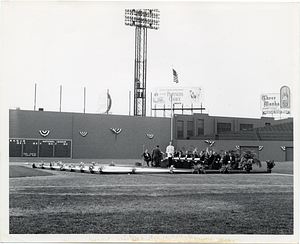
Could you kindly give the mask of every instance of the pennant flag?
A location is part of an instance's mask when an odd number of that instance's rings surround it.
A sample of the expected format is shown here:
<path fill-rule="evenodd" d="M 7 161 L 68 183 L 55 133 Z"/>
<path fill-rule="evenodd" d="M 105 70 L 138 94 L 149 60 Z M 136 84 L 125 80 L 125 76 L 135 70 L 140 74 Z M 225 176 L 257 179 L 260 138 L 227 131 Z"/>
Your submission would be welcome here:
<path fill-rule="evenodd" d="M 153 139 L 154 135 L 155 134 L 146 134 L 146 135 L 149 139 Z"/>
<path fill-rule="evenodd" d="M 259 152 L 260 151 L 265 147 L 263 146 L 259 146 L 258 150 L 259 148 Z"/>
<path fill-rule="evenodd" d="M 39 130 L 40 135 L 44 137 L 48 136 L 50 132 L 50 130 Z"/>
<path fill-rule="evenodd" d="M 117 134 L 121 133 L 122 129 L 120 128 L 110 128 L 110 129 L 113 133 Z"/>
<path fill-rule="evenodd" d="M 212 147 L 215 143 L 215 141 L 205 140 L 204 142 L 208 144 Z"/>
<path fill-rule="evenodd" d="M 177 72 L 173 69 L 173 79 L 175 83 L 178 83 L 179 82 L 178 77 L 178 76 Z"/>
<path fill-rule="evenodd" d="M 89 132 L 85 132 L 81 131 L 78 133 L 83 137 L 85 137 L 88 133 Z"/>

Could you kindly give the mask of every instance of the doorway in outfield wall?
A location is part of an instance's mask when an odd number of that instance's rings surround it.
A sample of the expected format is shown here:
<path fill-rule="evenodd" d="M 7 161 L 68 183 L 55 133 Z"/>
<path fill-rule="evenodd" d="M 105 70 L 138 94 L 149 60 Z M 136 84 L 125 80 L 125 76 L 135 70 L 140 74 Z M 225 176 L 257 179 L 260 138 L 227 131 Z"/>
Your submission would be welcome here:
<path fill-rule="evenodd" d="M 286 155 L 286 161 L 293 161 L 293 147 L 286 147 L 285 153 Z"/>
<path fill-rule="evenodd" d="M 257 146 L 240 146 L 240 148 L 241 152 L 246 149 L 248 149 L 255 152 L 258 158 L 259 158 L 259 147 Z"/>

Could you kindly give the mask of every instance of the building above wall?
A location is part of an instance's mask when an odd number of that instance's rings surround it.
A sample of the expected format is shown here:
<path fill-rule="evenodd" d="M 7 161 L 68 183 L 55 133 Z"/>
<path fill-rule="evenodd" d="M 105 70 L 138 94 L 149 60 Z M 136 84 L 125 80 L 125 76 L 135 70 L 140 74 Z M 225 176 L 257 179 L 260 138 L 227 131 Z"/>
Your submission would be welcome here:
<path fill-rule="evenodd" d="M 271 126 L 280 124 L 285 123 L 289 123 L 293 122 L 293 118 L 286 119 L 280 120 L 276 120 L 273 118 L 266 117 L 256 118 L 225 117 L 217 116 L 210 116 L 207 114 L 181 115 L 177 114 L 174 117 L 174 138 L 179 139 L 195 139 L 199 138 L 204 139 L 211 138 L 211 137 L 219 139 L 219 135 L 226 133 L 249 132 L 250 135 L 246 137 L 250 140 L 258 139 L 256 135 L 253 135 L 255 129 L 267 126 Z"/>

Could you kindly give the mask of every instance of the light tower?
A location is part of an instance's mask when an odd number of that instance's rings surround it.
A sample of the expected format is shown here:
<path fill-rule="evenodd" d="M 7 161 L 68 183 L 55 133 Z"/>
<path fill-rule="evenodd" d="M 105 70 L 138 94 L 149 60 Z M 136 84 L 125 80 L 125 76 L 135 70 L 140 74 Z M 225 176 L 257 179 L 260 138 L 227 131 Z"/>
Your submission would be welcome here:
<path fill-rule="evenodd" d="M 135 26 L 135 57 L 134 80 L 134 116 L 146 116 L 146 76 L 147 54 L 147 29 L 159 29 L 159 20 L 160 14 L 158 9 L 125 9 L 125 25 Z"/>

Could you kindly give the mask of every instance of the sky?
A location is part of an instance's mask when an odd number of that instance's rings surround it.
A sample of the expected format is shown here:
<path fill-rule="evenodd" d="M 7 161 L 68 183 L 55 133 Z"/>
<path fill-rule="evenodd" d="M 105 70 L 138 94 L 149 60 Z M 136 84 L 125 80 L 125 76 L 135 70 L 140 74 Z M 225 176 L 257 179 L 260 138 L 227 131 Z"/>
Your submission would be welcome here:
<path fill-rule="evenodd" d="M 298 80 L 299 62 L 298 37 L 299 19 L 297 3 L 224 3 L 182 2 L 47 2 L 32 1 L 34 2 L 2 2 L 2 38 L 1 42 L 2 54 L 1 94 L 6 107 L 11 109 L 34 110 L 35 83 L 37 88 L 36 109 L 42 108 L 46 111 L 60 111 L 60 85 L 62 87 L 61 112 L 84 112 L 84 87 L 86 87 L 85 113 L 99 113 L 99 99 L 108 89 L 112 99 L 111 114 L 127 115 L 133 112 L 134 62 L 134 27 L 125 26 L 125 9 L 133 8 L 137 9 L 154 8 L 160 11 L 160 30 L 148 30 L 147 69 L 147 116 L 151 116 L 150 103 L 151 92 L 158 87 L 189 87 L 202 86 L 204 93 L 203 107 L 210 116 L 261 117 L 260 95 L 264 93 L 279 93 L 281 86 L 290 86 L 293 101 L 292 106 L 292 116 L 298 101 Z M 179 84 L 173 82 L 172 67 L 178 72 Z M 131 105 L 129 106 L 129 94 L 131 90 Z"/>

